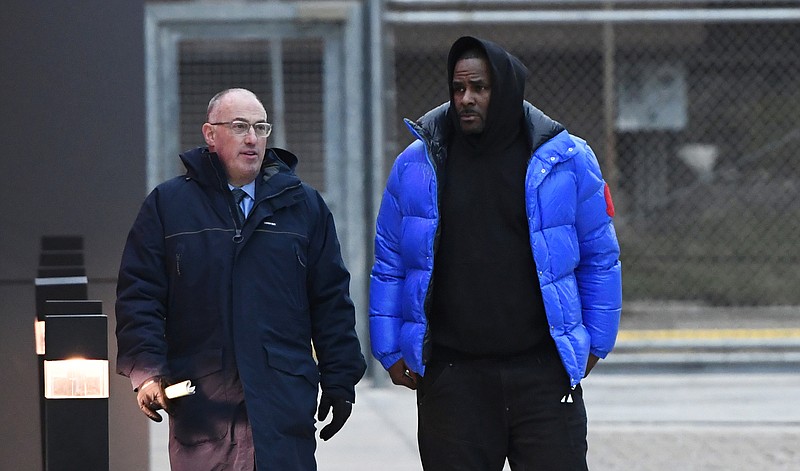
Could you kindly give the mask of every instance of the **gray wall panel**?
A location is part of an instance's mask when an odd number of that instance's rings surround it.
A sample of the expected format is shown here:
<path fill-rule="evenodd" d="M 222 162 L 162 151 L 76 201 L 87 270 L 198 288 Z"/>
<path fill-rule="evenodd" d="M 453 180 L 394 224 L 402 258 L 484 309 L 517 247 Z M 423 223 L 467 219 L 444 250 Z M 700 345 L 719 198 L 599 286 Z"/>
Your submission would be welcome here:
<path fill-rule="evenodd" d="M 85 237 L 85 252 L 90 298 L 103 300 L 103 310 L 109 317 L 109 349 L 112 371 L 110 409 L 111 470 L 145 470 L 147 466 L 147 420 L 136 410 L 128 382 L 114 374 L 113 308 L 114 282 L 122 246 L 145 191 L 145 148 L 143 46 L 143 0 L 88 0 L 81 2 L 34 2 L 11 0 L 4 2 L 4 24 L 0 32 L 0 134 L 5 153 L 0 160 L 0 173 L 4 181 L 0 191 L 0 351 L 0 377 L 4 379 L 0 404 L 0 419 L 5 429 L 13 432 L 0 441 L 0 459 L 3 469 L 40 470 L 38 375 L 33 340 L 34 298 L 33 279 L 36 275 L 41 235 L 78 234 Z"/>

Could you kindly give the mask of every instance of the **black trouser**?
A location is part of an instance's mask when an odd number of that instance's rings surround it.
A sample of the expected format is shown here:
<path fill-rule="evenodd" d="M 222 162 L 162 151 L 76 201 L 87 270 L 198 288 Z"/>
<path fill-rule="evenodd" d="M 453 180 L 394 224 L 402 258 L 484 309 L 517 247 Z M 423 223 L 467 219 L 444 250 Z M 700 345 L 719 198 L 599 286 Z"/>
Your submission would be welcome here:
<path fill-rule="evenodd" d="M 507 458 L 513 471 L 586 470 L 587 435 L 586 414 L 580 386 L 571 391 L 568 377 L 553 346 L 550 342 L 546 347 L 526 355 L 503 359 L 431 359 L 417 391 L 418 407 L 418 439 L 423 469 L 433 471 L 501 471 Z"/>

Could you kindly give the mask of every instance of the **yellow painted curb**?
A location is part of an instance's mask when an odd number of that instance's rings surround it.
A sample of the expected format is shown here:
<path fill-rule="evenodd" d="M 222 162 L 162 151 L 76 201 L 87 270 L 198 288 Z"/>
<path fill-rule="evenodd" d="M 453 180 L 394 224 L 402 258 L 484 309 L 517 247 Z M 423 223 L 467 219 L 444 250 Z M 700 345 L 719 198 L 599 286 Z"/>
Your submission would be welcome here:
<path fill-rule="evenodd" d="M 617 341 L 626 341 L 689 339 L 695 340 L 708 339 L 714 340 L 727 339 L 800 339 L 800 329 L 795 328 L 787 329 L 774 329 L 673 329 L 651 330 L 621 330 L 618 334 Z"/>

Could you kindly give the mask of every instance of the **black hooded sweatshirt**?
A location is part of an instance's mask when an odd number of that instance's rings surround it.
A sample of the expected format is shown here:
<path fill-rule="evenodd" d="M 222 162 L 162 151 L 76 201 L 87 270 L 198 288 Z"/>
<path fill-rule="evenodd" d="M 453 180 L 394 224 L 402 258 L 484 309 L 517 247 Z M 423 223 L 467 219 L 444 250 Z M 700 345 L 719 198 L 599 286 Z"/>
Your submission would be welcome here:
<path fill-rule="evenodd" d="M 448 58 L 448 79 L 451 100 L 449 108 L 451 131 L 444 171 L 440 174 L 440 237 L 434 266 L 433 305 L 430 322 L 434 357 L 460 356 L 465 357 L 506 357 L 530 351 L 547 338 L 548 332 L 542 297 L 531 248 L 525 205 L 525 174 L 532 151 L 523 119 L 523 96 L 527 69 L 518 59 L 492 42 L 464 36 L 454 43 Z M 462 132 L 453 99 L 452 79 L 455 65 L 462 53 L 476 47 L 486 51 L 491 75 L 491 93 L 484 130 L 481 134 L 467 135 Z"/>

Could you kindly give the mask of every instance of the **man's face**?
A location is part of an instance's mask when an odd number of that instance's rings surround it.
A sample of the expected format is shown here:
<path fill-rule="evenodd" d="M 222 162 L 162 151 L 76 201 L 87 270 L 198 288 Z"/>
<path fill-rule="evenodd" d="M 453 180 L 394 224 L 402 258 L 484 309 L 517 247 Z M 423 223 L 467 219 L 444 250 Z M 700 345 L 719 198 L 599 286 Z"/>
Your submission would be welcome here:
<path fill-rule="evenodd" d="M 267 115 L 265 109 L 254 95 L 241 91 L 233 91 L 223 96 L 209 117 L 209 122 L 203 125 L 203 134 L 210 151 L 216 152 L 227 173 L 229 183 L 235 186 L 241 186 L 249 183 L 254 180 L 260 171 L 264 156 L 268 137 L 257 137 L 253 128 L 249 128 L 246 134 L 238 135 L 233 132 L 229 125 L 221 124 L 213 125 L 209 123 L 231 122 L 235 120 L 242 121 L 252 124 L 260 122 L 266 122 Z"/>
<path fill-rule="evenodd" d="M 452 82 L 453 92 L 453 99 L 462 130 L 466 134 L 481 134 L 485 128 L 487 115 L 491 94 L 491 78 L 486 60 L 481 58 L 460 59 L 455 65 Z"/>

